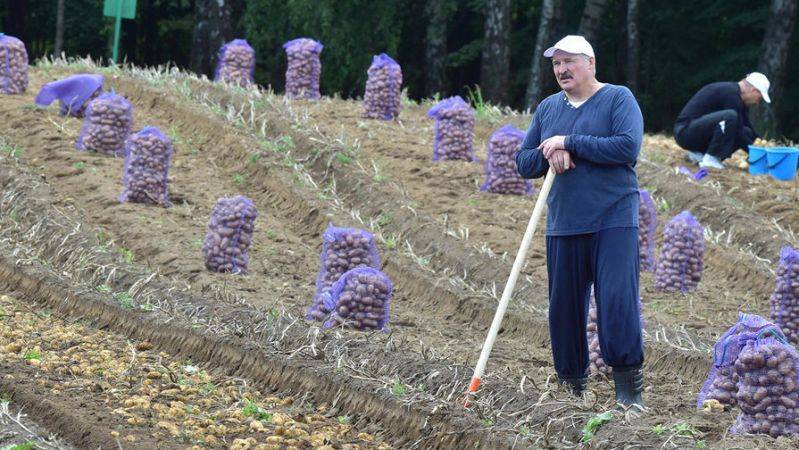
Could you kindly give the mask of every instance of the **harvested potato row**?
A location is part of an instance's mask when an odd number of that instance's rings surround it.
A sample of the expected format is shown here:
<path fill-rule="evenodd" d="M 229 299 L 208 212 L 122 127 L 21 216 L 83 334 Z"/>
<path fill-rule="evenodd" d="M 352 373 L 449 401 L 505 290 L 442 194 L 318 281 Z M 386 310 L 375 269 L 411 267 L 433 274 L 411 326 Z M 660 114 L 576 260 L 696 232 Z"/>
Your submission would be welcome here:
<path fill-rule="evenodd" d="M 376 269 L 369 267 L 360 267 L 349 271 L 342 275 L 332 288 L 327 307 L 332 313 L 330 318 L 325 324 L 326 328 L 341 325 L 352 327 L 358 330 L 384 330 L 389 320 L 389 305 L 393 292 L 393 286 L 388 276 Z"/>
<path fill-rule="evenodd" d="M 718 339 L 713 348 L 713 362 L 709 374 L 700 391 L 697 400 L 697 409 L 705 408 L 707 401 L 714 400 L 725 406 L 734 406 L 736 402 L 736 395 L 738 388 L 738 376 L 734 370 L 734 364 L 743 347 L 750 341 L 756 340 L 762 337 L 773 336 L 785 341 L 785 337 L 779 327 L 760 316 L 751 314 L 739 313 L 738 321 L 731 327 Z"/>
<path fill-rule="evenodd" d="M 532 183 L 519 175 L 515 157 L 525 137 L 525 133 L 511 125 L 505 125 L 492 134 L 487 145 L 487 158 L 484 165 L 484 183 L 480 186 L 480 191 L 501 194 L 524 195 L 530 195 L 533 191 Z"/>
<path fill-rule="evenodd" d="M 705 247 L 703 229 L 691 213 L 687 211 L 683 211 L 672 219 L 666 226 L 663 232 L 664 238 L 656 269 L 655 289 L 659 291 L 674 292 L 689 292 L 695 290 L 701 279 L 704 267 L 703 260 Z"/>
<path fill-rule="evenodd" d="M 641 189 L 639 192 L 640 201 L 639 206 L 639 245 L 640 265 L 641 271 L 655 271 L 655 253 L 657 222 L 657 211 L 651 196 L 648 191 Z"/>
<path fill-rule="evenodd" d="M 320 54 L 323 49 L 322 44 L 312 39 L 306 38 L 299 38 L 286 42 L 283 46 L 286 52 L 288 61 L 286 76 L 286 96 L 290 98 L 305 99 L 320 99 L 319 83 L 321 72 Z"/>
<path fill-rule="evenodd" d="M 125 143 L 132 130 L 133 122 L 132 105 L 122 96 L 109 92 L 101 95 L 96 99 L 90 102 L 86 110 L 84 123 L 76 144 L 76 148 L 81 151 L 91 151 L 111 155 L 124 156 Z"/>
<path fill-rule="evenodd" d="M 166 207 L 170 207 L 171 203 L 168 198 L 168 173 L 171 162 L 172 152 L 172 142 L 156 127 L 149 126 L 130 136 L 126 143 L 123 176 L 124 191 L 118 200 L 125 202 L 156 204 Z"/>
<path fill-rule="evenodd" d="M 207 229 L 207 233 L 203 244 L 202 251 L 206 268 L 212 272 L 229 272 L 235 274 L 243 274 L 247 272 L 249 260 L 248 250 L 252 242 L 254 223 L 258 213 L 252 201 L 244 196 L 239 195 L 231 198 L 220 198 L 212 211 Z"/>
<path fill-rule="evenodd" d="M 602 357 L 602 353 L 599 342 L 598 314 L 595 296 L 593 287 L 592 286 L 589 303 L 589 310 L 586 330 L 589 352 L 589 373 L 600 373 L 608 377 L 612 375 L 612 367 L 608 366 Z M 645 326 L 642 312 L 642 302 L 639 297 L 639 310 L 641 327 Z"/>
<path fill-rule="evenodd" d="M 767 434 L 773 437 L 784 436 L 793 436 L 799 434 L 799 377 L 797 371 L 799 356 L 793 347 L 777 338 L 767 338 L 748 342 L 742 350 L 734 365 L 735 372 L 738 377 L 738 389 L 736 395 L 736 402 L 741 411 L 732 428 L 733 433 Z"/>
<path fill-rule="evenodd" d="M 368 70 L 368 75 L 362 107 L 362 117 L 368 119 L 391 120 L 399 116 L 401 105 L 402 72 L 399 64 L 385 53 L 374 56 L 372 64 Z"/>
<path fill-rule="evenodd" d="M 0 92 L 7 94 L 21 94 L 26 91 L 28 84 L 28 65 L 29 61 L 27 52 L 24 43 L 17 38 L 0 33 Z"/>
<path fill-rule="evenodd" d="M 476 161 L 473 146 L 473 137 L 475 121 L 475 112 L 459 95 L 442 100 L 428 111 L 428 116 L 435 119 L 435 136 L 433 154 L 433 160 L 453 160 Z"/>
<path fill-rule="evenodd" d="M 214 81 L 221 81 L 246 87 L 253 84 L 256 59 L 254 50 L 245 39 L 235 39 L 221 47 L 215 72 Z"/>
<path fill-rule="evenodd" d="M 789 247 L 783 247 L 780 254 L 780 260 L 778 264 L 775 289 L 770 299 L 770 311 L 772 320 L 782 329 L 791 343 L 799 346 L 799 251 Z"/>
<path fill-rule="evenodd" d="M 331 223 L 325 231 L 322 236 L 324 242 L 320 256 L 320 269 L 316 281 L 316 292 L 312 304 L 307 312 L 308 320 L 324 321 L 332 311 L 329 306 L 332 286 L 337 282 L 344 273 L 359 267 L 370 267 L 380 269 L 380 261 L 373 235 L 366 231 L 353 228 L 344 228 L 336 227 Z"/>

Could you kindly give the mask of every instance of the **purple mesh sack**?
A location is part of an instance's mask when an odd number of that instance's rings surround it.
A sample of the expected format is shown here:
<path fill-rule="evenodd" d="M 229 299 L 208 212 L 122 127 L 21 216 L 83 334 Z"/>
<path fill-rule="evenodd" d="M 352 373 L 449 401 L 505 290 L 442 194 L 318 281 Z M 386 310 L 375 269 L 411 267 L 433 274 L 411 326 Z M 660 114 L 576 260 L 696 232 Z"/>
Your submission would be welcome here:
<path fill-rule="evenodd" d="M 368 119 L 374 119 L 391 120 L 399 116 L 401 104 L 402 71 L 399 64 L 386 54 L 374 55 L 372 64 L 368 70 L 368 76 L 362 108 L 362 117 Z"/>
<path fill-rule="evenodd" d="M 593 288 L 592 286 L 590 297 L 588 319 L 586 329 L 589 351 L 589 373 L 600 373 L 608 377 L 612 375 L 612 367 L 608 366 L 603 359 L 598 336 L 599 331 L 597 317 L 597 307 Z M 642 302 L 639 297 L 639 311 L 641 328 L 645 324 L 642 313 Z"/>
<path fill-rule="evenodd" d="M 315 40 L 307 38 L 299 38 L 284 43 L 283 47 L 286 52 L 288 61 L 286 75 L 286 96 L 290 98 L 318 99 L 321 97 L 319 87 L 321 69 L 320 54 L 323 49 L 323 45 Z"/>
<path fill-rule="evenodd" d="M 731 429 L 732 433 L 768 434 L 773 437 L 784 436 L 793 436 L 799 433 L 799 372 L 796 367 L 799 362 L 799 355 L 793 347 L 781 338 L 770 336 L 759 339 L 747 341 L 734 364 L 734 371 L 738 378 L 738 389 L 736 393 L 736 402 L 741 411 Z"/>
<path fill-rule="evenodd" d="M 59 100 L 61 115 L 70 115 L 76 117 L 83 117 L 86 107 L 90 101 L 98 97 L 102 92 L 102 88 L 104 81 L 104 76 L 96 74 L 81 74 L 68 77 L 64 79 L 45 84 L 41 89 L 35 100 L 36 104 L 44 107 L 50 105 L 54 100 Z"/>
<path fill-rule="evenodd" d="M 124 97 L 111 92 L 101 94 L 98 98 L 91 101 L 86 109 L 84 123 L 76 143 L 76 148 L 80 151 L 92 151 L 109 155 L 124 156 L 125 142 L 131 133 L 133 122 L 132 106 Z"/>
<path fill-rule="evenodd" d="M 24 43 L 17 38 L 0 33 L 0 92 L 7 94 L 21 94 L 26 91 L 28 84 L 28 55 Z"/>
<path fill-rule="evenodd" d="M 330 319 L 325 322 L 325 327 L 331 327 L 341 325 L 350 326 L 359 330 L 384 330 L 389 320 L 389 305 L 393 292 L 393 286 L 388 276 L 376 269 L 369 267 L 361 267 L 346 271 L 332 287 L 330 295 L 326 300 L 326 309 L 332 312 Z"/>
<path fill-rule="evenodd" d="M 250 86 L 254 81 L 254 75 L 256 59 L 254 50 L 245 39 L 236 39 L 223 45 L 219 52 L 218 59 L 214 75 L 214 80 L 226 82 L 242 86 Z"/>
<path fill-rule="evenodd" d="M 780 254 L 780 259 L 778 265 L 775 289 L 770 299 L 770 317 L 785 333 L 789 341 L 795 345 L 799 345 L 799 252 L 791 247 L 782 247 Z"/>
<path fill-rule="evenodd" d="M 123 192 L 118 199 L 123 202 L 157 204 L 167 207 L 171 206 L 168 196 L 168 173 L 171 162 L 172 152 L 172 142 L 156 127 L 149 126 L 130 136 L 125 144 L 125 156 L 123 172 Z"/>
<path fill-rule="evenodd" d="M 435 119 L 435 136 L 433 154 L 433 160 L 454 160 L 477 161 L 473 148 L 473 133 L 475 122 L 475 112 L 459 95 L 442 100 L 428 111 L 428 116 Z"/>
<path fill-rule="evenodd" d="M 307 319 L 321 321 L 325 320 L 330 312 L 330 290 L 343 274 L 358 267 L 371 267 L 379 270 L 381 265 L 373 235 L 366 231 L 354 228 L 347 228 L 335 227 L 331 222 L 322 234 L 323 245 L 320 257 L 320 269 L 316 281 L 316 293 L 312 303 L 307 312 Z"/>
<path fill-rule="evenodd" d="M 703 408 L 707 400 L 717 400 L 721 405 L 732 406 L 736 405 L 736 394 L 738 390 L 738 377 L 734 371 L 734 364 L 741 350 L 747 342 L 769 336 L 775 336 L 785 341 L 785 337 L 779 327 L 760 316 L 742 313 L 739 314 L 737 323 L 728 329 L 716 342 L 713 349 L 713 361 L 708 376 L 699 393 L 697 400 L 697 408 Z"/>
<path fill-rule="evenodd" d="M 231 198 L 220 198 L 212 210 L 202 250 L 205 266 L 210 272 L 229 272 L 235 274 L 243 274 L 247 272 L 249 260 L 248 249 L 251 244 L 254 228 L 254 223 L 258 213 L 252 201 L 244 196 L 239 195 Z"/>
<path fill-rule="evenodd" d="M 640 196 L 639 211 L 639 243 L 640 265 L 642 271 L 651 271 L 655 270 L 655 244 L 657 224 L 657 211 L 651 196 L 648 191 L 642 189 L 638 191 Z"/>
<path fill-rule="evenodd" d="M 703 271 L 704 243 L 703 229 L 691 213 L 687 211 L 683 211 L 672 219 L 666 226 L 663 232 L 664 238 L 655 273 L 655 289 L 659 291 L 674 292 L 684 292 L 694 291 L 701 279 Z"/>
<path fill-rule="evenodd" d="M 529 195 L 533 192 L 532 183 L 528 180 L 521 178 L 518 173 L 515 156 L 525 136 L 524 132 L 510 125 L 505 125 L 493 133 L 487 144 L 487 158 L 484 164 L 485 179 L 479 190 L 486 192 L 502 194 Z"/>

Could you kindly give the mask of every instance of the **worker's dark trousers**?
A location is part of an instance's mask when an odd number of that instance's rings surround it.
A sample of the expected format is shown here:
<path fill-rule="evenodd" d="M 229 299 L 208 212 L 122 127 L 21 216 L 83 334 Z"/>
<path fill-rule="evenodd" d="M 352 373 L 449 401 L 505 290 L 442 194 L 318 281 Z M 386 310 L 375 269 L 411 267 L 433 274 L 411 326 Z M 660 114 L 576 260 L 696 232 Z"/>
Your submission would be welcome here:
<path fill-rule="evenodd" d="M 739 148 L 748 148 L 735 140 L 739 125 L 739 118 L 737 112 L 731 109 L 726 109 L 707 114 L 692 120 L 686 124 L 676 124 L 675 129 L 675 139 L 682 148 L 699 153 L 707 153 L 721 160 L 728 158 Z"/>
<path fill-rule="evenodd" d="M 586 327 L 591 285 L 595 288 L 600 346 L 604 361 L 613 368 L 621 370 L 639 368 L 643 362 L 643 347 L 640 321 L 639 298 L 639 253 L 637 228 L 609 228 L 596 233 L 567 236 L 547 236 L 546 240 L 549 287 L 549 321 L 555 371 L 563 379 L 572 379 L 586 376 L 589 363 L 589 354 L 586 333 Z"/>

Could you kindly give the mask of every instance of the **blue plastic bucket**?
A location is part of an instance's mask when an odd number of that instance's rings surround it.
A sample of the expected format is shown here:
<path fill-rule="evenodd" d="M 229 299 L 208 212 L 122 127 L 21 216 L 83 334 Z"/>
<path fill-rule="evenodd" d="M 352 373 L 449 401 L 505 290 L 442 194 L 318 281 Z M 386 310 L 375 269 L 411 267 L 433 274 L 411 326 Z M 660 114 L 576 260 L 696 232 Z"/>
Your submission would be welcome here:
<path fill-rule="evenodd" d="M 776 179 L 785 181 L 794 180 L 797 170 L 797 163 L 799 160 L 799 149 L 792 147 L 776 147 L 767 149 L 767 161 L 769 174 Z"/>
<path fill-rule="evenodd" d="M 760 175 L 768 173 L 767 158 L 767 153 L 766 148 L 749 145 L 749 152 L 748 156 L 749 168 L 749 173 L 753 175 Z"/>

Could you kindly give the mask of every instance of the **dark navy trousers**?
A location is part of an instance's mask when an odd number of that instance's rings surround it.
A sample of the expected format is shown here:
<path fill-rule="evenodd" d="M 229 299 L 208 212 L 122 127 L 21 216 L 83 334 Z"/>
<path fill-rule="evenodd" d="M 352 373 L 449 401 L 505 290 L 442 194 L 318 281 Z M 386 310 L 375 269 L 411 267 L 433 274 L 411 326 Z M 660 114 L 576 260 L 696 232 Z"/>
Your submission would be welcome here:
<path fill-rule="evenodd" d="M 640 319 L 639 300 L 639 252 L 637 227 L 605 229 L 595 233 L 566 236 L 547 236 L 546 240 L 549 287 L 549 323 L 555 371 L 563 379 L 585 377 L 589 363 L 589 354 L 586 333 L 586 326 L 591 286 L 593 283 L 596 297 L 600 348 L 605 362 L 615 369 L 623 370 L 638 368 L 643 364 L 643 346 Z"/>

